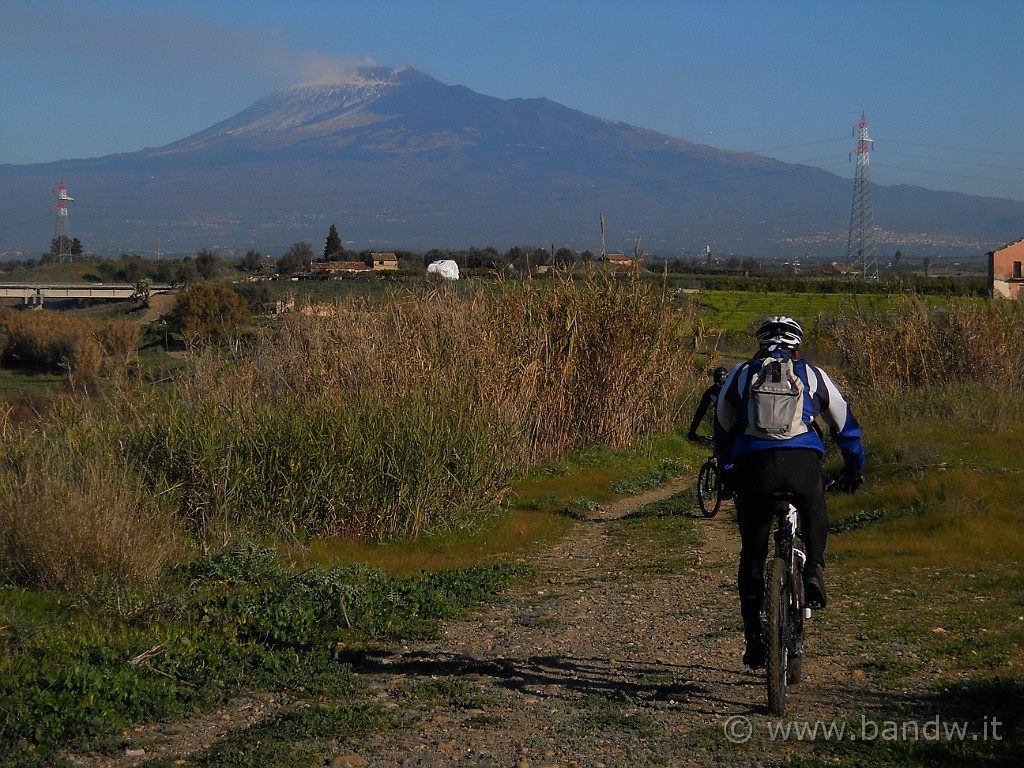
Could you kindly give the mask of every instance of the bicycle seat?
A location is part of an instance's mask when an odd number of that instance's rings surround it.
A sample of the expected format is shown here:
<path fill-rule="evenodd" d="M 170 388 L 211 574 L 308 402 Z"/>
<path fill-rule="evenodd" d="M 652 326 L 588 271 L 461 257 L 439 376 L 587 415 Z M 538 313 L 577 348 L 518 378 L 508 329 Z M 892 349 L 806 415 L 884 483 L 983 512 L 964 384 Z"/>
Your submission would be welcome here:
<path fill-rule="evenodd" d="M 794 493 L 789 491 L 783 491 L 780 490 L 767 493 L 767 497 L 771 503 L 774 511 L 778 513 L 786 514 L 790 505 L 796 506 L 796 497 Z"/>

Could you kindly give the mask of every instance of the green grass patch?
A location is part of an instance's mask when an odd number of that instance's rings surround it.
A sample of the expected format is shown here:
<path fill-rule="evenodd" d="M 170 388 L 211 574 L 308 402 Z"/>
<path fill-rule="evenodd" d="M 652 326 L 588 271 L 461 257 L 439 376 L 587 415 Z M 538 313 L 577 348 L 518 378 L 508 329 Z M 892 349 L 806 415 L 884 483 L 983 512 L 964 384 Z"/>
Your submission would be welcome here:
<path fill-rule="evenodd" d="M 1018 471 L 997 471 L 961 466 L 956 468 L 896 478 L 879 484 L 869 483 L 862 494 L 847 497 L 837 494 L 828 498 L 835 536 L 830 542 L 830 549 L 844 558 L 856 554 L 858 561 L 888 568 L 934 565 L 959 566 L 976 563 L 1016 561 L 1024 550 L 1024 533 L 1019 524 L 1019 509 L 1015 499 L 1020 483 Z"/>
<path fill-rule="evenodd" d="M 436 639 L 440 621 L 459 616 L 531 571 L 517 566 L 479 566 L 403 578 L 359 566 L 299 570 L 283 565 L 275 551 L 250 544 L 238 544 L 179 568 L 163 594 L 106 604 L 56 603 L 44 593 L 34 606 L 29 593 L 15 589 L 0 592 L 0 607 L 10 618 L 0 634 L 0 760 L 33 756 L 43 766 L 56 749 L 109 749 L 116 746 L 119 732 L 129 724 L 179 717 L 208 709 L 246 691 L 275 690 L 299 699 L 349 699 L 358 689 L 343 653 L 401 639 Z M 208 765 L 233 765 L 219 757 Z"/>
<path fill-rule="evenodd" d="M 709 290 L 693 294 L 693 300 L 709 312 L 708 323 L 713 330 L 733 333 L 752 332 L 757 322 L 768 316 L 781 314 L 796 318 L 805 324 L 805 330 L 810 330 L 812 321 L 820 314 L 834 314 L 856 308 L 872 312 L 883 312 L 892 308 L 901 297 L 897 294 L 868 294 L 852 295 L 845 293 L 797 293 Z M 940 306 L 946 301 L 942 296 L 926 296 L 921 299 L 929 306 Z"/>
<path fill-rule="evenodd" d="M 317 705 L 312 707 L 293 708 L 241 731 L 230 734 L 215 745 L 186 759 L 170 758 L 145 762 L 146 768 L 171 768 L 175 766 L 190 768 L 258 768 L 271 765 L 277 768 L 313 768 L 322 764 L 339 737 L 381 728 L 388 723 L 380 707 L 365 705 Z"/>
<path fill-rule="evenodd" d="M 458 710 L 477 709 L 485 709 L 490 703 L 489 698 L 481 693 L 479 686 L 472 679 L 464 678 L 449 679 L 443 678 L 418 681 L 404 688 L 403 695 L 407 700 L 429 706 L 438 705 Z"/>
<path fill-rule="evenodd" d="M 493 516 L 487 524 L 478 529 L 403 541 L 373 542 L 345 538 L 317 539 L 310 541 L 307 549 L 297 557 L 307 565 L 335 563 L 361 564 L 401 576 L 411 576 L 421 572 L 432 572 L 498 562 L 519 562 L 529 557 L 531 553 L 553 543 L 575 524 L 572 519 L 558 513 L 558 508 L 538 501 L 536 507 L 513 507 Z"/>
<path fill-rule="evenodd" d="M 859 567 L 849 558 L 842 558 L 841 570 L 832 582 L 837 601 L 842 601 L 838 612 L 824 612 L 814 618 L 823 631 L 815 630 L 815 641 L 822 644 L 825 651 L 854 655 L 854 665 L 885 687 L 898 687 L 906 677 L 948 678 L 968 674 L 994 674 L 1020 666 L 1024 658 L 1024 603 L 1021 597 L 1024 579 L 1017 565 L 972 564 L 970 570 L 944 567 L 908 567 L 896 570 Z M 833 640 L 833 632 L 845 639 Z"/>
<path fill-rule="evenodd" d="M 628 495 L 636 495 L 659 487 L 673 478 L 694 473 L 706 457 L 706 452 L 687 441 L 682 431 L 674 430 L 640 440 L 633 448 L 615 449 L 605 445 L 593 446 L 547 463 L 513 482 L 510 504 L 514 506 L 556 511 L 565 508 L 573 498 L 589 499 L 603 504 Z"/>
<path fill-rule="evenodd" d="M 1006 395 L 994 410 L 992 392 L 975 388 L 955 388 L 956 398 L 951 391 L 878 397 L 855 409 L 864 425 L 868 480 L 858 494 L 829 493 L 827 503 L 836 536 L 830 540 L 829 551 L 863 565 L 889 569 L 932 566 L 970 569 L 974 564 L 1019 562 L 1024 547 L 1024 529 L 1020 525 L 1019 489 L 1024 470 L 1024 422 L 1020 418 L 1020 397 Z"/>
<path fill-rule="evenodd" d="M 640 710 L 634 701 L 625 696 L 612 697 L 595 694 L 589 694 L 581 703 L 581 718 L 588 729 L 600 733 L 608 730 L 629 731 L 641 737 L 653 737 L 659 733 L 659 726 L 654 720 Z"/>
<path fill-rule="evenodd" d="M 66 380 L 65 376 L 58 374 L 40 373 L 0 368 L 0 397 L 10 400 L 20 400 L 29 399 L 35 396 L 52 394 L 63 390 Z"/>

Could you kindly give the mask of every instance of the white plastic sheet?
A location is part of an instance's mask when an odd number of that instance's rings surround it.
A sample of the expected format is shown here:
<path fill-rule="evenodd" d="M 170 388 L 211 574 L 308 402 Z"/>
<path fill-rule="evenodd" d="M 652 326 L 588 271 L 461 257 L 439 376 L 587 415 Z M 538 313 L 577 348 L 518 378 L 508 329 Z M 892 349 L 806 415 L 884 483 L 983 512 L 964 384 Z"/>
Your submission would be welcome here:
<path fill-rule="evenodd" d="M 455 280 L 459 280 L 459 269 L 457 263 L 453 260 L 440 260 L 428 264 L 427 271 L 427 275 L 435 274 L 446 279 Z"/>

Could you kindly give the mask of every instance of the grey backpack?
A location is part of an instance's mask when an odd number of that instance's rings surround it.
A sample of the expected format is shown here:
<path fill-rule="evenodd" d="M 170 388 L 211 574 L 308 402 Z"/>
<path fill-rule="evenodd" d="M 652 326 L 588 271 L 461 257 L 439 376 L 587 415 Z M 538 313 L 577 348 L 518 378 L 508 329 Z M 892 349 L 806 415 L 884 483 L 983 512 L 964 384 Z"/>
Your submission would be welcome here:
<path fill-rule="evenodd" d="M 769 358 L 764 360 L 760 369 L 751 378 L 748 400 L 748 421 L 746 434 L 764 439 L 784 440 L 806 432 L 808 428 L 803 421 L 803 409 L 805 385 L 796 372 L 794 360 L 790 358 Z"/>

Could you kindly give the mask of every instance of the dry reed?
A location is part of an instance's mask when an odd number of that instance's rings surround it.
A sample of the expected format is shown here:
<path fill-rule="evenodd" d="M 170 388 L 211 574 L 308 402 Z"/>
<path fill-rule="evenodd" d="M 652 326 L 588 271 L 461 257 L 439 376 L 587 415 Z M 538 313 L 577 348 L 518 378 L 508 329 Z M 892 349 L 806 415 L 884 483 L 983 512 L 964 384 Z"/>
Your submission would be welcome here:
<path fill-rule="evenodd" d="M 101 320 L 69 316 L 65 313 L 42 310 L 29 312 L 0 308 L 0 357 L 5 364 L 66 373 L 72 388 L 88 392 L 95 391 L 97 382 L 104 377 L 115 377 L 123 374 L 134 359 L 140 329 L 137 323 L 117 320 Z"/>
<path fill-rule="evenodd" d="M 356 298 L 294 314 L 252 350 L 229 356 L 202 351 L 178 383 L 176 396 L 135 431 L 156 484 L 177 488 L 185 515 L 202 535 L 225 535 L 241 524 L 311 535 L 347 534 L 371 538 L 418 535 L 432 529 L 470 527 L 495 508 L 512 474 L 569 450 L 598 442 L 621 447 L 645 432 L 674 424 L 694 368 L 693 314 L 676 306 L 650 283 L 594 275 L 587 281 L 559 275 L 550 281 L 503 283 L 471 288 L 443 284 L 381 299 Z"/>
<path fill-rule="evenodd" d="M 1024 334 L 1024 309 L 1016 302 L 951 299 L 945 307 L 928 310 L 916 297 L 907 297 L 887 312 L 853 310 L 819 320 L 817 337 L 820 345 L 840 359 L 849 383 L 867 393 L 889 393 L 954 384 L 975 383 L 1001 392 L 1020 394 L 1024 385 L 1024 346 L 1019 342 Z"/>
<path fill-rule="evenodd" d="M 64 402 L 56 407 L 51 425 L 40 431 L 20 431 L 6 424 L 3 433 L 4 460 L 0 464 L 0 556 L 4 571 L 22 584 L 66 590 L 89 586 L 100 579 L 124 587 L 136 587 L 153 581 L 178 543 L 174 513 L 146 490 L 142 476 L 123 460 L 104 425 L 97 422 L 82 403 Z"/>

